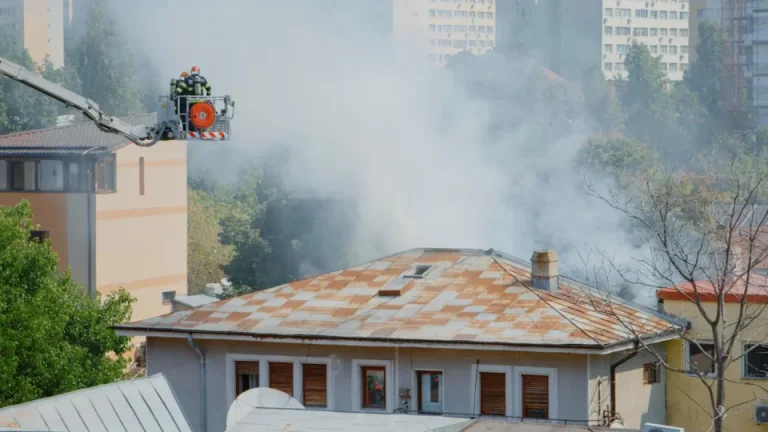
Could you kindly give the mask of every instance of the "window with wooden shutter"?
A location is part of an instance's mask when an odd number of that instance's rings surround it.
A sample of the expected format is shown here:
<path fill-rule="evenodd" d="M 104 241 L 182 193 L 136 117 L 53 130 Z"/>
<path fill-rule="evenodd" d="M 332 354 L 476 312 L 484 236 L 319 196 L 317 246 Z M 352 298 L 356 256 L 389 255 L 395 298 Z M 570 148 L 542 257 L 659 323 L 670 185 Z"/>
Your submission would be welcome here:
<path fill-rule="evenodd" d="M 549 419 L 549 376 L 545 375 L 522 375 L 522 393 L 523 417 L 528 418 Z"/>
<path fill-rule="evenodd" d="M 303 404 L 307 407 L 327 407 L 327 366 L 324 364 L 303 364 L 302 369 L 303 397 Z"/>
<path fill-rule="evenodd" d="M 235 362 L 236 376 L 236 396 L 237 396 L 246 391 L 253 388 L 259 387 L 259 362 L 239 361 Z"/>
<path fill-rule="evenodd" d="M 269 368 L 269 387 L 283 392 L 293 397 L 293 363 L 275 363 L 271 362 L 268 364 Z"/>
<path fill-rule="evenodd" d="M 480 372 L 480 411 L 481 415 L 489 415 L 506 416 L 506 374 L 502 373 Z"/>

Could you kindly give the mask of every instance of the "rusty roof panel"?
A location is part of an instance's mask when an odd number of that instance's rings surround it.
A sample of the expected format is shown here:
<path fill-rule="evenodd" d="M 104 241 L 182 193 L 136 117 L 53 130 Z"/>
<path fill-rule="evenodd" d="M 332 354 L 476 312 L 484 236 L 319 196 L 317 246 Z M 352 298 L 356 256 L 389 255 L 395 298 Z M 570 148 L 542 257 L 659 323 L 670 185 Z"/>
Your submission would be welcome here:
<path fill-rule="evenodd" d="M 303 338 L 321 337 L 436 342 L 475 342 L 507 344 L 572 345 L 599 347 L 631 339 L 634 334 L 648 335 L 681 330 L 680 322 L 649 309 L 614 299 L 562 276 L 559 291 L 554 293 L 530 287 L 530 268 L 521 261 L 499 253 L 476 250 L 446 250 L 414 249 L 344 270 L 326 274 L 180 312 L 123 325 L 116 328 L 150 331 L 172 330 L 237 333 L 258 336 L 299 336 Z M 402 274 L 411 272 L 417 264 L 434 266 L 422 277 L 400 278 Z M 402 285 L 399 296 L 381 296 L 380 290 Z"/>

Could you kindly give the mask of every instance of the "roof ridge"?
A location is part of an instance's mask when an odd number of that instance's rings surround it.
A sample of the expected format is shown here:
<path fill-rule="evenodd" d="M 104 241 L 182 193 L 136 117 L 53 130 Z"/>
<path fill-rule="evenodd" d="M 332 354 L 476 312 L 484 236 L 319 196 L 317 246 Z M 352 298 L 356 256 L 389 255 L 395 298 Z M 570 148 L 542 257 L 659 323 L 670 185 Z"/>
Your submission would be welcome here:
<path fill-rule="evenodd" d="M 86 120 L 79 123 L 64 125 L 66 126 L 52 126 L 44 128 L 26 130 L 7 134 L 0 135 L 3 138 L 10 137 L 8 138 L 23 136 L 31 134 L 42 133 L 54 130 L 63 130 L 81 127 L 88 125 L 93 125 L 93 122 L 82 114 L 81 113 L 79 119 L 84 119 Z M 127 116 L 113 116 L 122 120 L 129 120 L 147 116 L 155 115 L 158 113 L 146 113 Z"/>

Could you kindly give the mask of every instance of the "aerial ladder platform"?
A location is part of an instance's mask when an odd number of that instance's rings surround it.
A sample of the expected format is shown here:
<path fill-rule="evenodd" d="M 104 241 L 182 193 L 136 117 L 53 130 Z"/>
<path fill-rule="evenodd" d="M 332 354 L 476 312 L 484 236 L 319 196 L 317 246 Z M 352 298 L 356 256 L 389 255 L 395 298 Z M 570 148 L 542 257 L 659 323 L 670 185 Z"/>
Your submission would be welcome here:
<path fill-rule="evenodd" d="M 0 74 L 38 91 L 66 105 L 79 111 L 93 122 L 102 131 L 121 135 L 138 146 L 149 147 L 160 141 L 176 140 L 199 141 L 222 141 L 231 139 L 231 121 L 234 116 L 234 102 L 230 96 L 202 96 L 193 95 L 177 97 L 172 94 L 159 97 L 159 108 L 157 112 L 157 123 L 153 125 L 132 125 L 125 121 L 102 111 L 97 103 L 46 79 L 0 56 Z"/>

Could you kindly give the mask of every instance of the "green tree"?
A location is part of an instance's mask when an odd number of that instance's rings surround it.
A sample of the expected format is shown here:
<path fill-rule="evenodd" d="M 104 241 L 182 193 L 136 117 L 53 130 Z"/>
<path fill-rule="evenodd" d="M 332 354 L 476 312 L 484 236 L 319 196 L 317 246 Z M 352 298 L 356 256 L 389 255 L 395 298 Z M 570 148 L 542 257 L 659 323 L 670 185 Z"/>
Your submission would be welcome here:
<path fill-rule="evenodd" d="M 43 128 L 51 126 L 55 123 L 56 109 L 55 102 L 51 99 L 34 90 L 12 80 L 0 77 L 0 134 L 14 133 L 26 130 Z M 18 43 L 16 36 L 6 31 L 0 31 L 0 53 L 6 58 L 32 71 L 38 71 L 38 67 L 32 59 L 28 51 Z"/>
<path fill-rule="evenodd" d="M 722 117 L 721 101 L 722 57 L 721 53 L 722 41 L 721 29 L 717 23 L 704 20 L 698 26 L 699 43 L 696 48 L 696 61 L 691 64 L 685 74 L 684 82 L 692 92 L 696 94 L 706 109 L 713 124 L 719 124 Z"/>
<path fill-rule="evenodd" d="M 615 88 L 612 83 L 605 79 L 603 72 L 599 67 L 594 67 L 587 72 L 581 84 L 584 97 L 585 108 L 588 115 L 596 122 L 599 129 L 604 132 L 621 131 L 623 127 L 625 116 Z"/>
<path fill-rule="evenodd" d="M 105 112 L 117 116 L 132 115 L 143 112 L 142 95 L 137 84 L 134 57 L 116 32 L 116 26 L 105 1 L 98 1 L 90 8 L 86 32 L 78 44 L 75 59 L 78 75 L 82 84 L 82 94 L 96 101 Z"/>
<path fill-rule="evenodd" d="M 233 254 L 233 246 L 220 243 L 221 222 L 229 212 L 230 204 L 218 199 L 216 194 L 201 188 L 190 187 L 188 194 L 188 285 L 190 293 L 201 293 L 206 283 L 217 282 L 227 276 L 222 268 L 231 262 Z"/>
<path fill-rule="evenodd" d="M 30 230 L 34 228 L 29 202 L 23 201 L 14 207 L 0 207 L 0 284 L 0 407 L 120 380 L 127 362 L 121 355 L 131 347 L 129 338 L 117 336 L 110 326 L 127 322 L 131 315 L 132 296 L 121 290 L 102 300 L 98 295 L 93 299 L 66 274 L 62 275 L 57 271 L 58 257 L 52 250 L 49 242 L 29 241 Z M 107 353 L 115 353 L 117 358 L 108 358 Z"/>
<path fill-rule="evenodd" d="M 664 136 L 670 125 L 672 109 L 672 102 L 670 96 L 666 90 L 667 80 L 666 75 L 661 67 L 660 58 L 652 56 L 646 45 L 633 42 L 625 58 L 625 63 L 628 74 L 627 80 L 620 82 L 621 97 L 627 116 L 626 128 L 628 133 L 635 138 L 648 143 L 657 148 L 662 145 Z"/>

